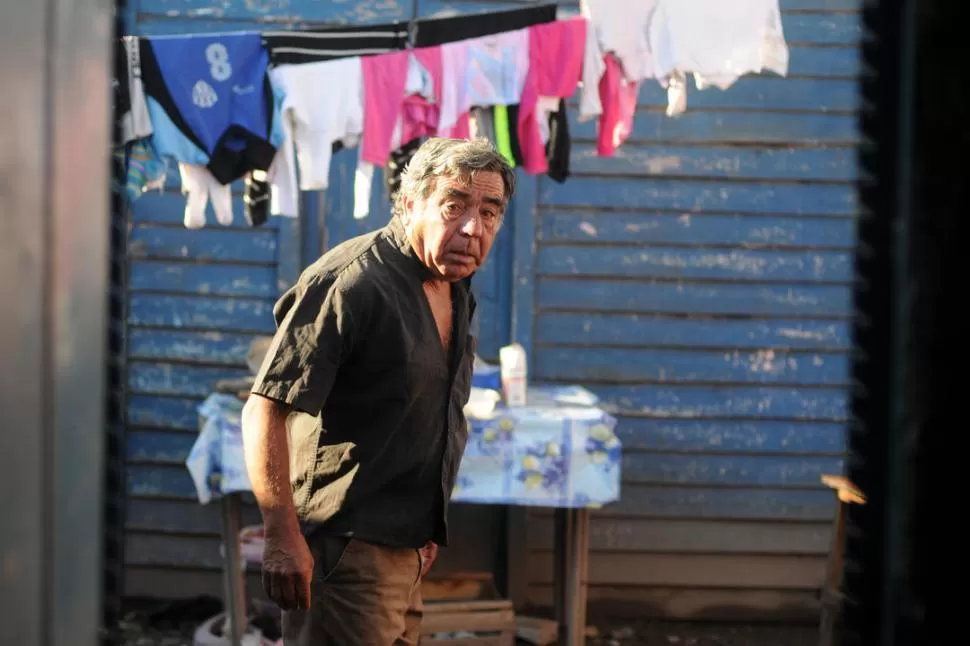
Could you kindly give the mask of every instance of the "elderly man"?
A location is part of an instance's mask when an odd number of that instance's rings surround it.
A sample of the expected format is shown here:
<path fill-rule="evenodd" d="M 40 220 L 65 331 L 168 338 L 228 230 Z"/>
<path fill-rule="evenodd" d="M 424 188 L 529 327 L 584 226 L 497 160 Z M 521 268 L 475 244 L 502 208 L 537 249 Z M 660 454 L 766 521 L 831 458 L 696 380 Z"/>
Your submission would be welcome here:
<path fill-rule="evenodd" d="M 438 545 L 447 545 L 447 510 L 468 433 L 462 409 L 469 396 L 475 345 L 468 328 L 475 308 L 469 280 L 486 259 L 514 190 L 514 174 L 501 155 L 484 140 L 430 139 L 419 148 L 404 172 L 392 220 L 384 229 L 349 240 L 324 254 L 277 303 L 274 313 L 279 326 L 243 412 L 243 435 L 248 474 L 265 523 L 263 580 L 267 595 L 284 609 L 284 641 L 287 646 L 386 646 L 417 643 L 421 616 L 420 582 L 436 555 Z"/>

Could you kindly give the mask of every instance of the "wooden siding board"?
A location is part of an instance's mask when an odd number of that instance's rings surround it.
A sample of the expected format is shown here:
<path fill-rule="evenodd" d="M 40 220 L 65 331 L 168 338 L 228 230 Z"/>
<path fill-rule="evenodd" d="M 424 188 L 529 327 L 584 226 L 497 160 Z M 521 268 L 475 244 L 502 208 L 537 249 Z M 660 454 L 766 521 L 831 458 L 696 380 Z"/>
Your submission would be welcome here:
<path fill-rule="evenodd" d="M 272 266 L 221 265 L 158 261 L 138 261 L 131 264 L 129 271 L 129 289 L 134 292 L 149 290 L 165 292 L 218 296 L 237 296 L 267 298 L 274 298 L 278 295 L 274 283 L 277 271 Z"/>
<path fill-rule="evenodd" d="M 199 332 L 158 329 L 132 328 L 129 332 L 129 357 L 144 360 L 155 359 L 165 361 L 195 361 L 236 365 L 244 364 L 253 335 L 247 334 L 235 334 L 218 331 Z"/>
<path fill-rule="evenodd" d="M 248 230 L 219 230 L 210 228 L 191 231 L 177 227 L 153 227 L 136 225 L 130 235 L 129 254 L 131 258 L 174 259 L 191 259 L 195 261 L 224 261 L 267 264 L 275 263 L 277 258 L 278 235 L 276 231 L 256 228 Z"/>
<path fill-rule="evenodd" d="M 207 297 L 133 293 L 129 302 L 129 324 L 146 326 L 207 329 L 231 331 L 248 331 L 260 333 L 272 333 L 275 329 L 275 323 L 272 315 L 275 299 L 259 299 L 235 297 Z"/>
<path fill-rule="evenodd" d="M 170 500 L 160 500 L 140 498 L 134 498 L 127 501 L 125 523 L 126 529 L 139 532 L 153 532 L 161 534 L 191 534 L 220 536 L 222 531 L 220 510 L 218 504 L 201 505 L 196 501 Z M 241 519 L 243 526 L 258 524 L 262 521 L 258 509 L 253 505 L 241 505 Z"/>
<path fill-rule="evenodd" d="M 678 211 L 688 215 L 693 212 L 750 213 L 789 215 L 819 215 L 852 216 L 857 213 L 858 206 L 856 192 L 852 186 L 832 184 L 778 184 L 765 182 L 717 181 L 704 182 L 661 178 L 593 177 L 583 176 L 572 178 L 562 186 L 548 180 L 540 180 L 538 199 L 542 207 L 584 207 L 613 209 L 624 208 Z"/>
<path fill-rule="evenodd" d="M 601 513 L 611 516 L 658 518 L 678 518 L 724 520 L 781 520 L 831 522 L 835 509 L 832 491 L 819 487 L 814 489 L 800 488 L 787 489 L 756 487 L 725 488 L 669 485 L 650 485 L 624 479 L 620 500 L 605 507 Z"/>
<path fill-rule="evenodd" d="M 755 521 L 670 520 L 627 519 L 594 515 L 590 526 L 590 549 L 595 552 L 633 552 L 672 553 L 780 554 L 827 555 L 830 544 L 831 523 L 806 523 Z M 527 539 L 532 550 L 547 552 L 553 549 L 554 528 L 551 516 L 534 514 Z"/>
<path fill-rule="evenodd" d="M 173 465 L 150 463 L 128 463 L 126 475 L 126 492 L 131 497 L 160 497 L 174 499 L 184 499 L 198 504 L 196 492 L 192 479 L 184 465 Z"/>
<path fill-rule="evenodd" d="M 188 430 L 197 431 L 199 419 L 197 409 L 203 399 L 199 398 L 160 397 L 134 394 L 129 396 L 127 402 L 127 416 L 129 424 L 144 427 L 169 428 L 175 430 Z"/>
<path fill-rule="evenodd" d="M 612 157 L 598 157 L 595 143 L 575 142 L 571 151 L 570 166 L 572 174 L 618 175 L 639 177 L 722 178 L 734 180 L 773 180 L 806 181 L 813 180 L 850 182 L 857 180 L 856 150 L 852 147 L 741 147 L 721 145 L 692 146 L 688 145 L 626 143 L 618 149 Z"/>
<path fill-rule="evenodd" d="M 539 234 L 541 242 L 545 245 L 560 243 L 586 243 L 600 245 L 616 244 L 625 245 L 678 244 L 782 248 L 791 247 L 824 247 L 850 249 L 853 243 L 855 224 L 854 218 L 843 218 L 765 215 L 696 215 L 676 213 L 572 211 L 543 209 Z"/>
<path fill-rule="evenodd" d="M 651 417 L 691 418 L 772 419 L 842 421 L 848 418 L 847 390 L 841 387 L 819 388 L 794 388 L 789 386 L 695 385 L 606 385 L 590 384 L 588 388 L 601 398 L 603 406 L 615 412 Z M 582 375 L 576 374 L 572 379 L 582 381 Z"/>
<path fill-rule="evenodd" d="M 820 481 L 821 475 L 828 473 L 842 473 L 843 461 L 841 457 L 812 457 L 808 459 L 802 455 L 737 456 L 664 454 L 624 451 L 622 459 L 623 481 L 650 484 L 705 486 L 814 487 Z"/>
<path fill-rule="evenodd" d="M 128 374 L 128 387 L 133 393 L 204 397 L 210 394 L 216 381 L 224 379 L 236 379 L 251 375 L 247 368 L 216 367 L 134 361 L 130 363 Z"/>
<path fill-rule="evenodd" d="M 703 315 L 802 316 L 813 318 L 849 317 L 851 311 L 851 293 L 849 285 L 753 284 L 712 283 L 677 281 L 584 280 L 545 277 L 536 279 L 536 304 L 540 311 L 555 309 L 588 312 L 614 312 L 659 313 Z"/>
<path fill-rule="evenodd" d="M 625 450 L 708 454 L 727 453 L 742 454 L 841 455 L 844 450 L 846 428 L 844 423 L 753 420 L 731 421 L 720 419 L 659 419 L 619 416 L 616 431 Z"/>
<path fill-rule="evenodd" d="M 855 112 L 860 108 L 861 96 L 856 79 L 810 78 L 783 78 L 770 74 L 741 77 L 728 89 L 710 88 L 700 91 L 688 83 L 687 102 L 688 111 L 701 111 L 715 109 L 746 109 L 780 111 L 793 110 L 804 112 Z M 637 105 L 663 109 L 667 108 L 667 91 L 656 82 L 648 81 L 642 84 Z"/>
<path fill-rule="evenodd" d="M 132 463 L 166 463 L 183 466 L 197 437 L 194 433 L 175 433 L 168 429 L 162 430 L 150 430 L 128 429 L 126 436 L 126 459 Z"/>
<path fill-rule="evenodd" d="M 638 383 L 673 384 L 707 383 L 744 384 L 845 385 L 849 379 L 849 361 L 846 353 L 831 353 L 765 350 L 711 350 L 689 349 L 680 350 L 594 347 L 544 347 L 537 347 L 532 359 L 536 378 L 542 380 L 567 381 L 580 377 L 585 380 L 611 384 Z"/>
<path fill-rule="evenodd" d="M 689 247 L 660 247 L 562 246 L 542 245 L 539 250 L 537 272 L 547 276 L 578 275 L 590 277 L 615 276 L 641 278 L 731 279 L 785 281 L 816 281 L 848 283 L 853 276 L 852 254 L 848 251 L 805 251 L 738 249 L 701 249 Z"/>
<path fill-rule="evenodd" d="M 657 586 L 789 589 L 813 590 L 820 586 L 824 574 L 825 556 L 709 554 L 655 554 L 639 552 L 619 554 L 607 552 L 593 552 L 590 557 L 589 580 L 590 585 L 633 585 L 651 587 Z M 529 561 L 529 581 L 537 584 L 552 584 L 552 553 L 534 552 Z"/>
<path fill-rule="evenodd" d="M 776 621 L 789 621 L 803 623 L 818 616 L 819 608 L 816 590 L 777 590 L 742 588 L 620 586 L 591 584 L 588 590 L 589 616 L 623 620 L 638 619 L 709 621 L 736 623 L 750 621 L 762 623 L 767 616 Z M 533 584 L 527 587 L 528 602 L 531 606 L 544 609 L 552 609 L 552 585 Z M 783 644 L 786 636 L 780 635 L 775 643 Z"/>
<path fill-rule="evenodd" d="M 681 318 L 631 314 L 603 314 L 583 312 L 539 312 L 536 316 L 536 340 L 544 346 L 567 345 L 607 346 L 612 345 L 628 347 L 634 339 L 637 345 L 658 347 L 726 348 L 756 350 L 847 350 L 851 345 L 849 325 L 847 321 L 783 319 L 757 319 Z"/>
<path fill-rule="evenodd" d="M 660 110 L 642 108 L 637 110 L 629 140 L 634 143 L 728 143 L 748 145 L 767 144 L 790 146 L 853 145 L 859 143 L 858 119 L 854 114 L 777 112 L 742 110 L 729 111 L 691 110 L 689 105 L 687 111 L 675 118 L 668 117 Z M 571 136 L 578 141 L 595 141 L 597 134 L 596 120 L 579 121 L 577 113 L 574 109 L 568 116 L 568 125 Z"/>

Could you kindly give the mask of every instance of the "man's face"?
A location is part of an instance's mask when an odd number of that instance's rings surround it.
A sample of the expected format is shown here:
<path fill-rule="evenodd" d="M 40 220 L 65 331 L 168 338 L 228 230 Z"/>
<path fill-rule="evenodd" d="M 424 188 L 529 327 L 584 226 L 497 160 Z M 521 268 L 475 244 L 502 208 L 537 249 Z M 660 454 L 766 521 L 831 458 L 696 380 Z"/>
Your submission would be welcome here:
<path fill-rule="evenodd" d="M 427 199 L 406 199 L 404 203 L 403 221 L 412 245 L 420 258 L 439 278 L 453 282 L 468 277 L 485 262 L 503 217 L 506 207 L 502 177 L 498 172 L 480 171 L 468 182 L 459 179 L 437 178 L 434 189 Z"/>

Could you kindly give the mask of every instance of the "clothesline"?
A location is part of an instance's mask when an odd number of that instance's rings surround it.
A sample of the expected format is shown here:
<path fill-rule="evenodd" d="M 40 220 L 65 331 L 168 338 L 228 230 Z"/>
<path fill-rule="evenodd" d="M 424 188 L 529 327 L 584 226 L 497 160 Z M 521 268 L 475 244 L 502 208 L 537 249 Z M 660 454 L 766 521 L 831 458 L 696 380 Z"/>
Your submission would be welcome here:
<path fill-rule="evenodd" d="M 420 142 L 432 136 L 489 138 L 511 164 L 563 183 L 569 176 L 570 137 L 565 102 L 580 88 L 578 121 L 597 120 L 597 155 L 612 156 L 631 134 L 640 83 L 652 77 L 668 88 L 668 115 L 684 111 L 687 74 L 693 73 L 698 87 L 727 87 L 741 75 L 768 69 L 786 75 L 788 56 L 776 0 L 741 0 L 742 19 L 726 14 L 719 0 L 617 2 L 613 0 L 582 0 L 581 15 L 557 20 L 556 5 L 402 22 L 259 33 L 242 31 L 120 40 L 118 44 L 115 95 L 122 132 L 120 155 L 127 167 L 127 192 L 132 199 L 164 180 L 168 160 L 177 161 L 187 199 L 184 222 L 189 229 L 205 226 L 205 208 L 211 200 L 218 223 L 233 223 L 229 183 L 242 178 L 245 183 L 245 218 L 256 227 L 273 215 L 298 216 L 299 192 L 328 189 L 331 157 L 340 148 L 356 148 L 358 160 L 354 183 L 354 217 L 368 217 L 374 166 L 383 167 L 388 196 L 394 200 L 398 177 Z M 720 37 L 701 32 L 716 28 Z"/>

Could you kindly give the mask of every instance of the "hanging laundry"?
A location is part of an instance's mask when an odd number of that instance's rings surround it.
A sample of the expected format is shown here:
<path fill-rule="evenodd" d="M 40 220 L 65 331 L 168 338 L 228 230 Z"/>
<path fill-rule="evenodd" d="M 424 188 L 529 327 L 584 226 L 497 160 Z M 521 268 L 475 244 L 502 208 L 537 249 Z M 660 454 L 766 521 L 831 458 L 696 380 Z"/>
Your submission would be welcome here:
<path fill-rule="evenodd" d="M 459 120 L 474 106 L 506 105 L 519 102 L 529 69 L 529 32 L 527 28 L 514 31 L 442 45 L 443 76 L 444 90 L 442 98 L 439 132 L 442 136 L 468 136 L 458 131 Z"/>
<path fill-rule="evenodd" d="M 153 130 L 143 87 L 138 42 L 137 38 L 128 36 L 115 40 L 114 64 L 115 68 L 113 81 L 115 102 L 114 112 L 117 116 L 119 140 L 115 143 L 124 144 L 148 137 L 152 134 Z"/>
<path fill-rule="evenodd" d="M 737 0 L 727 3 L 716 0 L 695 0 L 689 3 L 661 0 L 650 25 L 649 37 L 654 55 L 655 75 L 667 85 L 675 72 L 694 75 L 697 89 L 714 86 L 725 90 L 743 75 L 771 71 L 781 76 L 788 75 L 789 52 L 784 36 L 778 0 Z M 674 93 L 669 93 L 668 114 L 678 114 L 686 107 L 686 82 L 681 90 L 675 81 Z"/>
<path fill-rule="evenodd" d="M 617 148 L 624 143 L 631 133 L 639 91 L 639 82 L 630 82 L 624 76 L 621 64 L 611 52 L 604 59 L 605 71 L 599 82 L 598 87 L 602 108 L 602 114 L 600 118 L 597 141 L 597 155 L 602 156 L 612 156 Z"/>
<path fill-rule="evenodd" d="M 126 198 L 129 204 L 135 202 L 146 190 L 159 189 L 164 185 L 167 172 L 166 163 L 157 155 L 150 138 L 146 137 L 129 142 L 123 146 L 115 148 L 114 156 L 118 165 L 122 170 L 118 175 L 124 178 L 123 185 L 116 187 Z"/>
<path fill-rule="evenodd" d="M 340 58 L 366 56 L 407 49 L 408 29 L 406 24 L 396 22 L 382 25 L 353 25 L 311 30 L 271 31 L 262 33 L 264 45 L 269 51 L 271 65 L 298 64 L 331 60 Z"/>
<path fill-rule="evenodd" d="M 401 182 L 401 175 L 415 153 L 425 139 L 419 138 L 411 141 L 393 151 L 384 169 L 384 174 L 385 186 L 391 203 L 393 204 L 397 198 Z"/>
<path fill-rule="evenodd" d="M 271 140 L 273 132 L 274 98 L 267 74 L 268 56 L 257 33 L 229 33 L 193 36 L 161 37 L 140 40 L 144 90 L 161 110 L 149 108 L 153 123 L 158 124 L 157 114 L 162 112 L 181 135 L 208 157 L 205 165 L 220 183 L 228 184 L 254 169 L 267 170 L 277 150 Z M 171 156 L 184 163 L 196 163 L 196 160 L 181 158 L 185 142 L 171 141 L 170 132 L 156 133 L 154 144 L 161 156 Z"/>
<path fill-rule="evenodd" d="M 182 180 L 182 191 L 187 197 L 184 215 L 184 227 L 191 229 L 198 229 L 204 227 L 206 222 L 205 212 L 207 205 L 211 202 L 218 222 L 226 227 L 233 224 L 233 217 L 231 205 L 231 189 L 229 184 L 221 184 L 205 167 L 189 164 L 179 163 L 179 168 Z"/>
<path fill-rule="evenodd" d="M 494 121 L 500 151 L 508 159 L 510 157 L 515 166 L 524 166 L 524 158 L 519 137 L 518 125 L 519 119 L 519 103 L 506 106 L 494 106 Z M 508 150 L 503 151 L 503 141 L 507 135 L 508 142 Z M 506 131 L 506 135 L 500 134 L 500 131 Z"/>
<path fill-rule="evenodd" d="M 412 44 L 415 48 L 434 46 L 527 28 L 531 26 L 556 21 L 557 5 L 553 3 L 544 5 L 503 11 L 479 13 L 441 18 L 427 18 L 414 21 L 414 36 Z"/>
<path fill-rule="evenodd" d="M 470 134 L 471 138 L 484 138 L 497 147 L 497 141 L 493 113 L 493 109 L 476 106 L 471 109 L 470 114 Z"/>
<path fill-rule="evenodd" d="M 549 168 L 542 130 L 548 131 L 549 115 L 561 107 L 559 100 L 572 96 L 580 80 L 583 64 L 587 22 L 584 17 L 575 18 L 529 27 L 529 56 L 530 66 L 520 102 L 518 130 L 523 152 L 526 171 L 533 174 L 546 173 Z"/>
<path fill-rule="evenodd" d="M 392 139 L 391 145 L 395 148 L 414 139 L 436 135 L 439 127 L 440 119 L 440 107 L 442 96 L 442 69 L 441 48 L 430 48 L 414 49 L 409 52 L 407 79 L 401 113 L 399 117 L 400 125 Z"/>
<path fill-rule="evenodd" d="M 299 190 L 325 190 L 328 186 L 334 142 L 340 142 L 349 147 L 356 146 L 364 129 L 363 82 L 361 58 L 354 57 L 297 65 L 282 65 L 271 70 L 270 75 L 274 85 L 282 95 L 281 112 L 284 134 L 280 150 L 268 175 L 272 185 L 271 213 L 295 217 L 298 213 Z M 299 163 L 299 189 L 297 183 L 297 159 Z"/>
<path fill-rule="evenodd" d="M 509 126 L 509 115 L 508 106 L 502 105 L 493 106 L 492 113 L 492 122 L 495 134 L 495 140 L 496 148 L 509 164 L 513 169 L 517 163 L 512 150 L 511 137 Z"/>
<path fill-rule="evenodd" d="M 253 170 L 245 179 L 244 208 L 243 212 L 246 220 L 251 227 L 257 227 L 266 223 L 269 217 L 271 196 L 271 189 L 265 171 Z"/>
<path fill-rule="evenodd" d="M 354 206 L 353 215 L 357 220 L 369 216 L 374 167 L 385 165 L 399 148 L 417 139 L 437 135 L 439 128 L 443 88 L 443 50 L 438 47 L 410 49 L 404 58 L 397 54 L 388 54 L 364 62 L 365 90 L 365 131 L 360 149 L 354 184 Z M 379 98 L 373 101 L 366 100 L 368 96 Z M 403 72 L 404 78 L 403 88 L 400 80 Z"/>
<path fill-rule="evenodd" d="M 560 98 L 557 110 L 549 114 L 548 121 L 549 136 L 545 147 L 547 166 L 547 175 L 558 183 L 564 183 L 570 174 L 569 165 L 571 145 L 568 127 L 568 118 L 565 99 Z"/>

